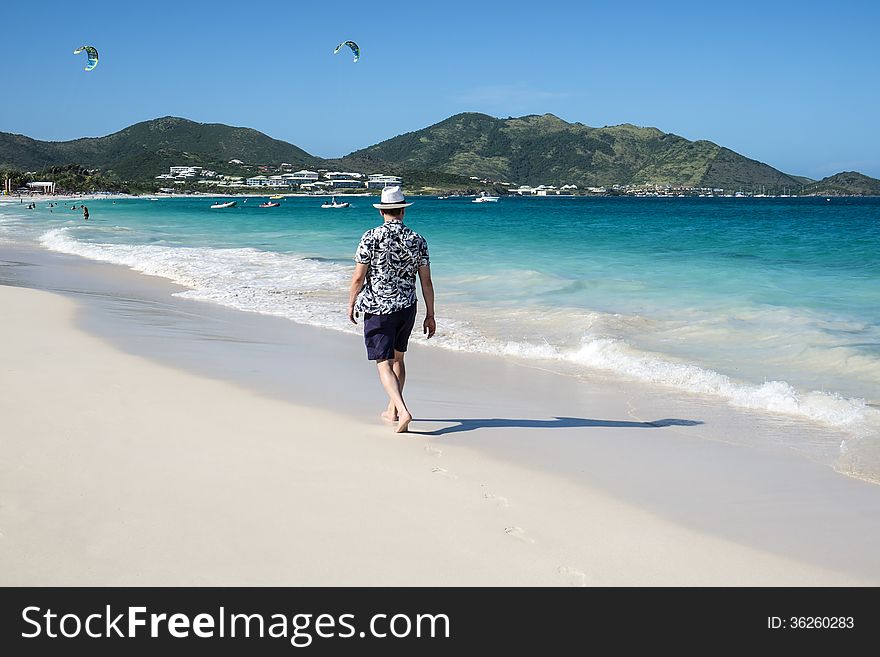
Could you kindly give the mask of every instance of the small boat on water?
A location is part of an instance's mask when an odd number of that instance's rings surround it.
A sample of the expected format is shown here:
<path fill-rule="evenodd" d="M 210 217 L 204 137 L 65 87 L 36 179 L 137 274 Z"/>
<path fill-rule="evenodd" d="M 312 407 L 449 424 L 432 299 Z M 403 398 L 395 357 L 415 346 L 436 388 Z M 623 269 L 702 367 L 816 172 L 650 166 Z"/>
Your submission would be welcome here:
<path fill-rule="evenodd" d="M 212 204 L 210 209 L 219 209 L 233 207 L 236 205 L 236 201 L 232 201 Z"/>
<path fill-rule="evenodd" d="M 496 196 L 489 196 L 486 192 L 482 192 L 471 202 L 476 203 L 497 202 L 500 198 Z"/>
<path fill-rule="evenodd" d="M 322 203 L 321 207 L 325 209 L 332 208 L 330 209 L 343 208 L 347 208 L 351 205 L 347 202 L 337 202 L 334 196 L 333 198 L 332 196 L 331 201 Z"/>
<path fill-rule="evenodd" d="M 276 207 L 280 206 L 280 203 L 276 202 L 272 202 L 270 201 L 263 203 L 259 204 L 260 209 L 261 208 L 265 208 Z"/>
<path fill-rule="evenodd" d="M 284 196 L 280 194 L 276 194 L 269 197 L 269 199 L 273 200 L 277 200 L 285 198 L 284 197 Z"/>

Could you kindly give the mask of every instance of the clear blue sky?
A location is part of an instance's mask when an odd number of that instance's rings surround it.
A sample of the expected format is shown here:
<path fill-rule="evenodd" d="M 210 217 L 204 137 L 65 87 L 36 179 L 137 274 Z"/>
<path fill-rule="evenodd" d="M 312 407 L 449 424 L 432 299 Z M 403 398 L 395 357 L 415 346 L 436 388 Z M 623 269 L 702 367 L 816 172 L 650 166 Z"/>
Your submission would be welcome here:
<path fill-rule="evenodd" d="M 880 178 L 880 4 L 875 1 L 649 2 L 365 2 L 151 2 L 14 2 L 2 9 L 4 58 L 0 130 L 53 140 L 108 134 L 136 122 L 165 115 L 251 127 L 325 157 L 338 156 L 403 132 L 419 129 L 461 111 L 478 111 L 501 117 L 547 112 L 592 126 L 628 123 L 655 127 L 693 139 L 707 139 L 791 173 L 817 178 L 851 168 Z M 84 57 L 71 52 L 84 43 L 97 46 L 102 58 L 96 71 L 84 73 Z M 360 62 L 353 64 L 349 53 L 331 54 L 343 39 L 357 40 L 363 50 Z"/>

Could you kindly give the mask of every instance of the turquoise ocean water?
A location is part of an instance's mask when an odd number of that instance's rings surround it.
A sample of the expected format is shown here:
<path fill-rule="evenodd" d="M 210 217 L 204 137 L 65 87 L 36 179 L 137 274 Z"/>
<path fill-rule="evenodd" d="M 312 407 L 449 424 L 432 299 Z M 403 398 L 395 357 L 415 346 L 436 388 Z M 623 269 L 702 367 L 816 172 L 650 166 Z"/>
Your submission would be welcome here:
<path fill-rule="evenodd" d="M 503 198 L 497 203 L 474 204 L 470 198 L 421 198 L 408 210 L 407 223 L 428 239 L 438 297 L 438 347 L 528 358 L 585 376 L 599 371 L 711 397 L 730 405 L 848 432 L 840 453 L 858 449 L 864 476 L 880 481 L 880 199 L 804 198 Z M 88 224 L 64 202 L 51 212 L 44 201 L 32 212 L 15 202 L 0 201 L 0 238 L 37 243 L 48 249 L 124 265 L 187 285 L 186 296 L 341 330 L 353 330 L 344 315 L 353 254 L 360 235 L 379 221 L 370 199 L 352 197 L 349 210 L 324 210 L 318 198 L 286 198 L 278 208 L 261 209 L 257 197 L 228 210 L 211 210 L 208 198 L 104 200 L 86 202 L 92 214 Z"/>

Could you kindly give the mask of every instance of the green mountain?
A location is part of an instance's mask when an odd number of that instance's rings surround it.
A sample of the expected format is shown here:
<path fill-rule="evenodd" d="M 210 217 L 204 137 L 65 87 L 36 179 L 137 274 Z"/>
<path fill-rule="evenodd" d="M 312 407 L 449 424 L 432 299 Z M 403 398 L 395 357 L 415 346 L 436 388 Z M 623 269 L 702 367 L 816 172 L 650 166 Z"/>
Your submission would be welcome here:
<path fill-rule="evenodd" d="M 43 171 L 62 168 L 64 174 L 90 178 L 98 184 L 117 186 L 135 182 L 138 188 L 155 186 L 155 176 L 176 165 L 205 166 L 226 174 L 245 175 L 257 171 L 257 165 L 280 165 L 283 161 L 293 166 L 403 175 L 410 190 L 479 189 L 482 185 L 471 177 L 511 183 L 592 186 L 666 184 L 773 193 L 785 189 L 820 194 L 880 194 L 878 181 L 854 172 L 841 173 L 818 182 L 787 174 L 706 140 L 692 141 L 659 130 L 627 124 L 597 128 L 566 122 L 551 114 L 501 119 L 478 113 L 462 113 L 418 131 L 407 133 L 334 160 L 318 158 L 287 142 L 276 140 L 256 130 L 168 117 L 142 122 L 107 136 L 60 142 L 39 141 L 24 136 L 0 132 L 0 169 Z M 232 158 L 246 162 L 244 167 L 227 164 Z"/>
<path fill-rule="evenodd" d="M 134 180 L 151 180 L 159 173 L 167 172 L 168 167 L 176 165 L 224 165 L 231 159 L 239 159 L 248 164 L 278 164 L 285 162 L 298 166 L 316 166 L 320 159 L 289 143 L 271 138 L 256 130 L 217 124 L 205 124 L 174 117 L 165 117 L 139 123 L 107 136 L 60 142 L 39 141 L 20 135 L 0 133 L 0 167 L 36 170 L 55 165 L 74 164 L 99 169 L 106 174 Z"/>
<path fill-rule="evenodd" d="M 366 160 L 385 164 L 386 168 L 433 170 L 464 176 L 475 176 L 519 184 L 576 184 L 582 186 L 655 183 L 736 189 L 800 187 L 801 181 L 760 162 L 755 161 L 708 141 L 692 141 L 655 129 L 627 124 L 594 128 L 578 123 L 569 123 L 551 114 L 501 119 L 478 113 L 463 113 L 421 130 L 404 134 L 350 154 L 345 160 L 357 162 Z"/>
<path fill-rule="evenodd" d="M 880 180 L 873 178 L 857 172 L 842 172 L 805 186 L 803 193 L 821 195 L 855 195 L 880 196 Z"/>

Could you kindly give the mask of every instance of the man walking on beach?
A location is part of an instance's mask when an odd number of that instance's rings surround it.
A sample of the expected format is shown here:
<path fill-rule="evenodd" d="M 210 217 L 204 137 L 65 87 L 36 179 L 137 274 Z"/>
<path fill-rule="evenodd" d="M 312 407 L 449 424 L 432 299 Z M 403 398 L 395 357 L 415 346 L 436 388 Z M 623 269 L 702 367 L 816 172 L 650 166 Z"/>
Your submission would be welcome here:
<path fill-rule="evenodd" d="M 424 238 L 403 224 L 405 208 L 413 204 L 406 202 L 400 186 L 383 188 L 380 203 L 374 205 L 381 213 L 383 224 L 364 233 L 359 243 L 355 257 L 356 265 L 351 284 L 348 314 L 350 321 L 355 324 L 358 313 L 364 314 L 364 335 L 368 360 L 376 360 L 380 380 L 389 397 L 389 405 L 381 415 L 383 419 L 396 424 L 396 433 L 407 432 L 412 416 L 402 397 L 406 374 L 404 358 L 409 338 L 415 322 L 417 300 L 415 279 L 418 274 L 426 307 L 423 332 L 430 340 L 436 329 L 434 314 L 434 295 L 427 244 Z"/>

